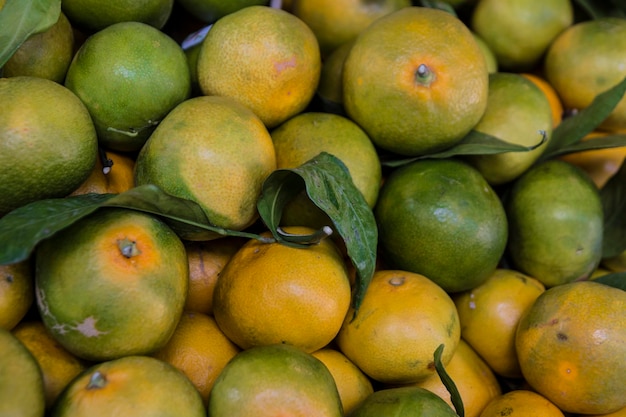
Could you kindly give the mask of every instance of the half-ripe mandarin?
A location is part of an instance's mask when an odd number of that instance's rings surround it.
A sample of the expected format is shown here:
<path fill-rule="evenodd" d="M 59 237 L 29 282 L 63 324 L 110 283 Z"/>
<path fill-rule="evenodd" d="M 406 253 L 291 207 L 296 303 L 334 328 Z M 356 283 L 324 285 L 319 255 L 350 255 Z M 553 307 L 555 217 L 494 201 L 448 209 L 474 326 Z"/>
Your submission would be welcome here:
<path fill-rule="evenodd" d="M 553 127 L 558 126 L 562 120 L 564 111 L 562 102 L 556 91 L 548 82 L 544 77 L 536 74 L 528 73 L 521 73 L 521 75 L 534 83 L 545 95 L 549 102 L 552 114 Z"/>
<path fill-rule="evenodd" d="M 227 1 L 221 0 L 177 0 L 176 3 L 178 4 L 195 18 L 207 23 L 213 23 L 219 19 L 227 15 L 243 8 L 255 5 L 267 5 L 269 0 L 231 0 Z"/>
<path fill-rule="evenodd" d="M 586 414 L 581 414 L 576 417 L 626 417 L 626 407 L 623 408 L 618 410 L 612 413 L 604 414 L 596 414 L 592 415 Z"/>
<path fill-rule="evenodd" d="M 34 299 L 34 277 L 31 265 L 30 260 L 7 265 L 0 265 L 0 328 L 10 330 L 16 326 L 26 315 L 32 306 Z"/>
<path fill-rule="evenodd" d="M 65 15 L 61 12 L 56 23 L 46 30 L 31 36 L 23 42 L 1 69 L 2 77 L 25 76 L 31 76 L 49 79 L 59 83 L 63 83 L 66 73 L 74 54 L 74 36 L 72 27 Z"/>
<path fill-rule="evenodd" d="M 613 272 L 626 272 L 626 249 L 624 251 L 614 256 L 602 258 L 601 265 Z"/>
<path fill-rule="evenodd" d="M 407 387 L 402 387 L 381 389 L 376 391 L 365 399 L 353 412 L 349 417 L 379 417 L 383 416 L 406 417 L 454 417 L 459 415 L 441 398 L 430 391 L 420 387 L 414 386 Z"/>
<path fill-rule="evenodd" d="M 159 125 L 139 153 L 135 165 L 135 185 L 154 184 L 166 192 L 178 197 L 192 200 L 199 204 L 212 224 L 227 229 L 241 230 L 251 225 L 258 217 L 256 205 L 263 182 L 276 168 L 275 152 L 270 134 L 259 118 L 250 110 L 230 97 L 202 96 L 187 100 L 173 109 Z M 205 240 L 221 236 L 211 232 L 198 235 L 183 235 L 186 240 Z"/>
<path fill-rule="evenodd" d="M 213 317 L 202 313 L 187 311 L 182 316 L 172 336 L 164 347 L 155 352 L 153 356 L 171 364 L 182 371 L 191 381 L 200 393 L 206 407 L 210 392 L 218 376 L 229 361 L 241 350 L 227 338 L 219 328 Z"/>
<path fill-rule="evenodd" d="M 75 189 L 88 177 L 96 162 L 97 154 L 97 138 L 93 123 L 85 106 L 79 98 L 68 89 L 50 80 L 35 77 L 0 78 L 0 167 L 0 217 L 18 207 L 40 199 L 64 197 Z"/>
<path fill-rule="evenodd" d="M 466 163 L 455 159 L 423 159 L 393 170 L 386 178 L 381 188 L 375 212 L 379 230 L 379 244 L 385 263 L 391 267 L 425 275 L 448 292 L 466 291 L 485 281 L 495 269 L 505 249 L 507 238 L 507 221 L 500 198 L 477 170 Z"/>
<path fill-rule="evenodd" d="M 487 66 L 488 73 L 490 74 L 494 73 L 498 71 L 498 64 L 497 59 L 495 55 L 489 46 L 476 32 L 471 32 L 477 44 L 481 50 L 485 58 Z"/>
<path fill-rule="evenodd" d="M 372 1 L 350 0 L 294 0 L 291 12 L 305 22 L 312 30 L 316 36 L 321 50 L 322 56 L 326 56 L 344 43 L 352 41 L 373 22 L 379 18 L 402 8 L 411 6 L 411 0 L 378 0 Z"/>
<path fill-rule="evenodd" d="M 502 394 L 502 389 L 494 373 L 484 360 L 462 338 L 445 370 L 454 382 L 463 402 L 466 417 L 478 417 L 486 405 L 494 398 Z M 450 393 L 441 380 L 440 375 L 434 375 L 425 380 L 413 385 L 424 388 L 436 394 L 447 402 L 450 407 L 454 407 Z"/>
<path fill-rule="evenodd" d="M 564 415 L 558 407 L 540 394 L 529 390 L 517 389 L 503 394 L 495 398 L 488 404 L 480 415 L 480 417 L 499 417 L 503 416 L 514 417 L 563 417 Z"/>
<path fill-rule="evenodd" d="M 558 93 L 566 110 L 581 110 L 589 106 L 596 96 L 620 83 L 626 76 L 626 18 L 605 17 L 576 23 L 560 34 L 549 47 L 544 60 L 543 70 L 546 78 Z M 606 120 L 601 123 L 600 128 L 610 130 L 626 129 L 626 97 L 623 97 Z"/>
<path fill-rule="evenodd" d="M 545 286 L 549 287 L 587 278 L 599 264 L 601 255 L 603 230 L 603 210 L 598 191 L 595 185 L 583 171 L 572 165 L 557 159 L 552 159 L 532 167 L 514 182 L 504 202 L 509 225 L 509 237 L 507 249 L 512 268 L 541 281 Z"/>
<path fill-rule="evenodd" d="M 88 32 L 95 32 L 103 29 L 113 24 L 121 22 L 133 21 L 145 23 L 159 29 L 163 27 L 171 15 L 174 2 L 174 0 L 110 0 L 105 3 L 95 0 L 63 0 L 62 5 L 62 10 L 66 14 L 73 25 Z"/>
<path fill-rule="evenodd" d="M 103 167 L 103 158 L 98 158 L 94 167 L 89 177 L 75 190 L 69 195 L 78 195 L 90 193 L 97 193 L 101 194 L 112 193 L 118 194 L 129 190 L 134 187 L 134 159 L 129 155 L 117 152 L 107 151 L 103 151 L 107 161 L 107 167 Z"/>
<path fill-rule="evenodd" d="M 501 70 L 516 71 L 526 71 L 537 66 L 551 43 L 561 32 L 572 24 L 574 18 L 572 3 L 568 0 L 480 0 L 473 9 L 470 19 L 470 27 L 483 38 L 495 55 Z"/>
<path fill-rule="evenodd" d="M 189 379 L 175 367 L 163 361 L 147 356 L 137 356 L 131 355 L 117 359 L 97 363 L 84 371 L 72 381 L 59 397 L 52 410 L 52 417 L 150 416 L 169 417 L 206 417 L 206 411 L 199 393 Z"/>
<path fill-rule="evenodd" d="M 147 354 L 163 346 L 173 333 L 183 310 L 188 283 L 188 264 L 183 243 L 173 231 L 156 216 L 125 209 L 103 208 L 80 220 L 41 243 L 37 249 L 35 278 L 38 309 L 44 323 L 55 339 L 74 355 L 89 360 L 101 361 L 134 354 Z"/>
<path fill-rule="evenodd" d="M 341 351 L 366 374 L 376 381 L 393 384 L 410 383 L 425 379 L 435 374 L 434 353 L 441 343 L 445 346 L 441 359 L 444 365 L 449 363 L 460 340 L 460 327 L 457 311 L 449 295 L 440 287 L 423 275 L 397 270 L 378 270 L 373 276 L 358 311 L 350 310 L 337 337 L 337 343 Z"/>
<path fill-rule="evenodd" d="M 545 289 L 544 285 L 537 280 L 513 270 L 503 269 L 497 269 L 484 283 L 473 289 L 453 296 L 461 324 L 461 336 L 485 361 L 496 374 L 509 378 L 518 378 L 522 376 L 515 348 L 515 333 L 520 319 L 522 315 Z"/>
<path fill-rule="evenodd" d="M 213 294 L 219 275 L 234 253 L 241 247 L 245 240 L 237 237 L 224 237 L 222 238 L 206 241 L 184 241 L 189 265 L 189 281 L 188 292 L 185 303 L 185 310 L 213 315 Z"/>
<path fill-rule="evenodd" d="M 0 415 L 16 417 L 43 417 L 45 409 L 44 387 L 41 370 L 35 358 L 21 341 L 8 330 L 0 328 Z"/>
<path fill-rule="evenodd" d="M 19 339 L 31 353 L 36 360 L 41 370 L 43 378 L 46 409 L 50 409 L 62 391 L 76 376 L 86 369 L 86 362 L 76 357 L 59 344 L 40 320 L 22 321 L 12 331 L 13 335 Z"/>
<path fill-rule="evenodd" d="M 406 7 L 378 19 L 359 35 L 345 61 L 343 75 L 344 106 L 348 116 L 361 126 L 377 146 L 384 150 L 406 155 L 422 155 L 445 149 L 459 142 L 480 119 L 487 105 L 488 83 L 488 72 L 485 59 L 471 32 L 463 22 L 449 13 L 438 9 L 422 7 Z"/>
<path fill-rule="evenodd" d="M 500 185 L 511 181 L 518 177 L 524 172 L 540 157 L 552 135 L 553 123 L 551 110 L 549 102 L 542 91 L 532 82 L 518 74 L 498 72 L 490 75 L 489 80 L 489 92 L 487 108 L 481 120 L 475 125 L 474 130 L 491 135 L 510 143 L 535 148 L 529 151 L 521 152 L 505 152 L 496 154 L 472 155 L 466 158 L 485 178 L 492 185 Z M 546 141 L 542 143 L 544 134 Z"/>
<path fill-rule="evenodd" d="M 317 93 L 323 100 L 326 100 L 328 105 L 341 105 L 343 102 L 343 69 L 345 61 L 352 46 L 354 41 L 344 43 L 338 47 L 325 58 L 322 65 L 319 83 L 318 82 Z M 343 107 L 339 107 L 338 111 L 343 111 Z"/>
<path fill-rule="evenodd" d="M 213 314 L 222 331 L 241 348 L 279 343 L 289 343 L 311 353 L 325 346 L 337 335 L 351 302 L 350 285 L 345 261 L 332 240 L 327 238 L 307 248 L 295 248 L 277 242 L 265 243 L 258 240 L 250 240 L 232 257 L 218 278 L 214 293 Z M 286 233 L 309 234 L 315 230 L 305 227 L 285 227 Z"/>
<path fill-rule="evenodd" d="M 212 26 L 203 42 L 198 61 L 198 78 L 202 92 L 206 95 L 215 95 L 231 97 L 251 109 L 263 122 L 268 128 L 272 128 L 304 110 L 314 95 L 320 77 L 321 61 L 318 43 L 312 31 L 304 22 L 284 10 L 265 6 L 250 6 L 223 17 Z"/>
<path fill-rule="evenodd" d="M 74 56 L 66 75 L 65 85 L 85 103 L 94 122 L 101 145 L 108 149 L 125 152 L 139 150 L 153 131 L 156 125 L 178 104 L 189 97 L 191 89 L 190 75 L 186 57 L 181 47 L 165 33 L 147 24 L 134 21 L 117 23 L 99 31 L 87 38 Z"/>
<path fill-rule="evenodd" d="M 626 291 L 592 281 L 582 281 L 557 286 L 546 290 L 525 313 L 519 323 L 516 335 L 516 348 L 523 376 L 532 388 L 547 398 L 562 410 L 571 413 L 594 414 L 610 413 L 626 406 L 626 399 L 623 394 L 626 379 Z"/>
<path fill-rule="evenodd" d="M 216 381 L 209 397 L 208 417 L 247 417 L 251 416 L 262 417 L 287 416 L 294 417 L 340 417 L 344 415 L 338 391 L 331 373 L 322 362 L 310 354 L 289 344 L 277 344 L 249 348 L 237 354 L 225 367 Z"/>
<path fill-rule="evenodd" d="M 321 361 L 327 367 L 334 379 L 340 396 L 344 412 L 347 415 L 366 398 L 374 391 L 372 383 L 366 375 L 340 351 L 330 347 L 326 347 L 312 353 L 312 355 Z"/>

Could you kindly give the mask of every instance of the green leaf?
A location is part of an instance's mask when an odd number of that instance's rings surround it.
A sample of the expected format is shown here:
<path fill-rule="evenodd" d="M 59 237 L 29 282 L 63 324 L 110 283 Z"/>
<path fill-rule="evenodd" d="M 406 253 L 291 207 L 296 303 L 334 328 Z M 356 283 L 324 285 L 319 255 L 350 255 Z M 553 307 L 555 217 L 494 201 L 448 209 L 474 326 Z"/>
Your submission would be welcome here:
<path fill-rule="evenodd" d="M 597 1 L 589 0 L 575 0 L 574 2 L 592 19 L 597 19 L 605 17 L 626 17 L 626 3 L 622 0 L 595 0 Z"/>
<path fill-rule="evenodd" d="M 381 163 L 385 166 L 394 168 L 408 164 L 420 159 L 441 159 L 465 155 L 480 155 L 495 154 L 507 152 L 525 152 L 530 151 L 540 146 L 547 141 L 546 131 L 538 131 L 537 143 L 532 146 L 524 146 L 507 142 L 488 134 L 473 130 L 458 143 L 449 149 L 436 153 L 416 157 L 397 159 L 386 159 L 381 155 Z"/>
<path fill-rule="evenodd" d="M 626 164 L 623 163 L 617 173 L 611 177 L 600 191 L 600 195 L 604 213 L 604 233 L 603 240 L 602 257 L 605 258 L 616 256 L 626 250 Z"/>
<path fill-rule="evenodd" d="M 45 31 L 57 22 L 61 12 L 61 0 L 7 0 L 0 12 L 0 68 L 4 65 L 21 45 L 25 41 L 32 35 Z"/>
<path fill-rule="evenodd" d="M 626 272 L 621 272 L 619 273 L 610 273 L 597 278 L 592 281 L 598 282 L 615 288 L 617 288 L 626 291 Z"/>
<path fill-rule="evenodd" d="M 626 77 L 620 83 L 595 97 L 591 104 L 573 116 L 563 119 L 553 132 L 552 137 L 548 143 L 546 149 L 538 161 L 543 161 L 554 157 L 562 153 L 560 150 L 568 147 L 578 142 L 589 133 L 593 131 L 608 117 L 624 95 L 626 91 Z"/>
<path fill-rule="evenodd" d="M 553 152 L 552 157 L 584 151 L 620 147 L 626 146 L 626 134 L 616 134 L 614 135 L 610 135 L 598 137 L 591 140 L 580 141 L 570 145 L 565 146 Z"/>
<path fill-rule="evenodd" d="M 443 364 L 441 360 L 441 356 L 443 352 L 444 348 L 444 344 L 440 344 L 435 351 L 434 354 L 435 369 L 441 380 L 444 385 L 450 394 L 452 404 L 453 404 L 457 414 L 461 417 L 464 417 L 464 407 L 461 396 L 453 380 L 447 373 Z"/>
<path fill-rule="evenodd" d="M 304 189 L 313 203 L 326 213 L 344 242 L 349 256 L 357 271 L 357 282 L 354 302 L 355 310 L 359 307 L 366 289 L 375 271 L 378 231 L 373 213 L 360 192 L 354 185 L 347 169 L 341 160 L 327 153 L 322 153 L 297 168 L 276 170 L 265 180 L 262 193 L 257 205 L 260 216 L 272 232 L 277 241 L 299 247 L 306 246 L 309 240 L 327 233 L 322 230 L 310 237 L 287 236 L 279 227 L 284 206 Z"/>

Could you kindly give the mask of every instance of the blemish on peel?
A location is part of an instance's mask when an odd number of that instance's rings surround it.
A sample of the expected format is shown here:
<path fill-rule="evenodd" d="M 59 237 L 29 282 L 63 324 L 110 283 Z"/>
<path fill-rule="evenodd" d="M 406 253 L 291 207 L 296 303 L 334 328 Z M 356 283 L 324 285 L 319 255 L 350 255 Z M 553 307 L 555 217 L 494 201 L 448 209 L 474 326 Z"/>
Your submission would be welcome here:
<path fill-rule="evenodd" d="M 88 316 L 83 322 L 77 324 L 73 329 L 78 331 L 87 337 L 97 337 L 104 334 L 109 333 L 100 331 L 96 327 L 97 320 L 92 316 Z"/>
<path fill-rule="evenodd" d="M 297 57 L 293 56 L 288 60 L 274 63 L 274 67 L 277 73 L 281 73 L 285 70 L 289 68 L 295 68 L 296 66 L 296 58 Z"/>

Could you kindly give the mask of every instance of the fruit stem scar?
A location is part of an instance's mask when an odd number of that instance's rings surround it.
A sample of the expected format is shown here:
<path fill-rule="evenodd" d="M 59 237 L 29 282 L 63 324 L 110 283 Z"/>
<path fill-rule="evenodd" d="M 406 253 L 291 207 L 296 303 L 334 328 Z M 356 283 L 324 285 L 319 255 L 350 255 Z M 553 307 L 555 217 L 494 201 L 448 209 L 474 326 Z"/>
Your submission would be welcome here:
<path fill-rule="evenodd" d="M 434 74 L 431 70 L 427 65 L 422 63 L 418 67 L 415 72 L 415 82 L 420 85 L 429 86 L 434 80 Z"/>
<path fill-rule="evenodd" d="M 100 389 L 105 387 L 107 383 L 106 377 L 99 371 L 95 371 L 91 376 L 88 383 L 86 387 L 89 390 L 96 389 Z"/>
<path fill-rule="evenodd" d="M 124 257 L 129 258 L 136 256 L 142 253 L 137 247 L 136 242 L 126 238 L 123 239 L 118 239 L 117 242 L 120 251 Z"/>

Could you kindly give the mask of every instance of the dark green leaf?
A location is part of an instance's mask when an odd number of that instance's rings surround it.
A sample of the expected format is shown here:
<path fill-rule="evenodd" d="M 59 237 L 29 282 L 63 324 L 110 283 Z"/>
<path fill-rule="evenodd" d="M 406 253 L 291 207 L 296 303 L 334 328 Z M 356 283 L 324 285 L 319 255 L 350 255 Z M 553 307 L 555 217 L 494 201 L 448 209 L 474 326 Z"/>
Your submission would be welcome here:
<path fill-rule="evenodd" d="M 617 134 L 615 135 L 611 135 L 594 138 L 593 140 L 588 140 L 577 142 L 559 149 L 552 153 L 552 157 L 584 151 L 619 147 L 626 146 L 626 134 Z"/>
<path fill-rule="evenodd" d="M 444 348 L 444 344 L 440 344 L 435 351 L 434 356 L 435 367 L 436 371 L 440 378 L 443 384 L 446 388 L 450 394 L 452 404 L 453 404 L 457 414 L 461 417 L 464 417 L 464 406 L 459 392 L 456 385 L 452 379 L 447 373 L 443 364 L 441 360 L 441 356 L 443 352 Z"/>
<path fill-rule="evenodd" d="M 360 192 L 354 185 L 346 167 L 339 159 L 327 153 L 322 153 L 306 163 L 296 168 L 289 170 L 284 169 L 275 171 L 265 181 L 262 194 L 257 205 L 261 217 L 272 232 L 277 241 L 301 247 L 308 245 L 307 241 L 324 234 L 324 229 L 309 237 L 291 236 L 284 234 L 279 226 L 284 205 L 301 192 L 303 186 L 310 200 L 329 217 L 345 244 L 349 256 L 357 271 L 357 287 L 354 299 L 354 306 L 358 309 L 375 269 L 378 234 L 377 227 L 373 213 Z"/>
<path fill-rule="evenodd" d="M 573 116 L 565 118 L 555 129 L 545 151 L 539 159 L 541 161 L 549 159 L 560 154 L 560 150 L 568 147 L 578 142 L 588 134 L 596 129 L 610 114 L 624 95 L 626 91 L 626 77 L 620 83 L 595 97 L 591 104 L 586 108 L 581 110 Z"/>
<path fill-rule="evenodd" d="M 594 281 L 613 287 L 626 291 L 626 272 L 621 272 L 619 273 L 612 273 L 604 275 L 598 278 L 594 279 Z"/>
<path fill-rule="evenodd" d="M 21 45 L 25 41 L 32 35 L 45 31 L 57 22 L 61 11 L 61 0 L 7 0 L 0 12 L 0 68 L 4 65 Z"/>
<path fill-rule="evenodd" d="M 618 172 L 612 177 L 611 177 L 600 191 L 604 214 L 604 231 L 602 255 L 605 258 L 616 256 L 626 250 L 626 164 L 623 163 Z"/>
<path fill-rule="evenodd" d="M 595 19 L 612 16 L 617 17 L 626 17 L 626 3 L 622 0 L 575 0 L 575 2 L 591 19 Z"/>
<path fill-rule="evenodd" d="M 449 158 L 454 156 L 473 155 L 482 155 L 495 154 L 507 152 L 525 152 L 530 151 L 542 145 L 547 139 L 546 133 L 542 131 L 538 131 L 537 143 L 530 147 L 510 143 L 485 133 L 473 130 L 458 143 L 449 149 L 437 153 L 415 157 L 396 159 L 386 159 L 381 156 L 381 163 L 385 166 L 392 167 L 397 167 L 405 165 L 420 159 L 440 159 Z"/>

